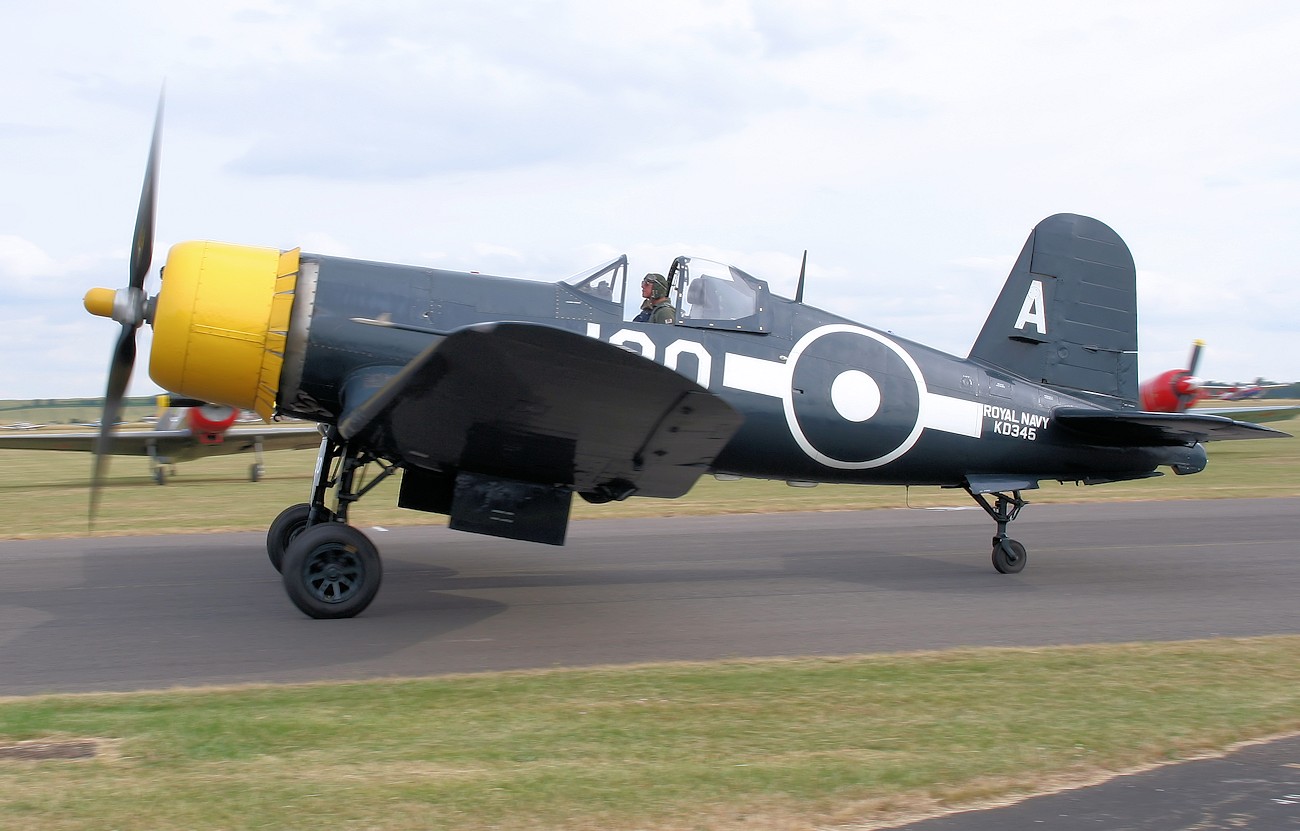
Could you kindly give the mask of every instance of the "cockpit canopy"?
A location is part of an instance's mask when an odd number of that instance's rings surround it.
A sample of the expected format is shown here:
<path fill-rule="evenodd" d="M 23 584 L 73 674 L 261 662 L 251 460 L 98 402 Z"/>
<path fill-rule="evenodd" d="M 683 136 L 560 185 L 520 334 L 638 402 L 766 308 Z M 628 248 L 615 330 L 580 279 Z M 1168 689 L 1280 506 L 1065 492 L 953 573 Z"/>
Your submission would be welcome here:
<path fill-rule="evenodd" d="M 766 313 L 768 302 L 768 284 L 732 266 L 701 258 L 681 256 L 674 261 L 669 278 L 678 289 L 682 325 L 710 328 L 724 328 L 734 330 L 767 331 Z"/>
<path fill-rule="evenodd" d="M 628 260 L 626 254 L 594 268 L 580 273 L 562 282 L 591 299 L 614 302 L 622 306 L 626 297 L 626 279 Z"/>
<path fill-rule="evenodd" d="M 667 273 L 671 296 L 678 311 L 677 325 L 699 328 L 716 328 L 737 331 L 767 332 L 770 324 L 768 284 L 735 267 L 703 258 L 679 256 L 672 263 Z M 625 255 L 567 280 L 567 285 L 591 299 L 601 300 L 622 306 L 627 303 L 640 304 L 640 294 L 628 297 L 627 288 L 628 261 Z"/>

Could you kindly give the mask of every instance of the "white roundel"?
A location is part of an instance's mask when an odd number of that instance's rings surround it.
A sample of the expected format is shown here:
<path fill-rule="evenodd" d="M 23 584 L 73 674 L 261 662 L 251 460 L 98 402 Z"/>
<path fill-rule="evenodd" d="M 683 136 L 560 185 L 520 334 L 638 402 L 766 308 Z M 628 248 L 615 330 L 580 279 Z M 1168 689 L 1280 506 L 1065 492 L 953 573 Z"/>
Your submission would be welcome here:
<path fill-rule="evenodd" d="M 813 329 L 802 336 L 788 355 L 788 385 L 783 392 L 783 408 L 792 438 L 809 457 L 830 468 L 860 470 L 883 466 L 906 454 L 922 434 L 921 403 L 928 393 L 922 373 L 910 353 L 882 333 L 849 324 L 829 324 Z"/>
<path fill-rule="evenodd" d="M 857 370 L 848 370 L 836 377 L 831 387 L 831 401 L 838 414 L 846 420 L 859 423 L 870 419 L 879 412 L 881 401 L 881 392 L 878 384 L 867 374 Z"/>

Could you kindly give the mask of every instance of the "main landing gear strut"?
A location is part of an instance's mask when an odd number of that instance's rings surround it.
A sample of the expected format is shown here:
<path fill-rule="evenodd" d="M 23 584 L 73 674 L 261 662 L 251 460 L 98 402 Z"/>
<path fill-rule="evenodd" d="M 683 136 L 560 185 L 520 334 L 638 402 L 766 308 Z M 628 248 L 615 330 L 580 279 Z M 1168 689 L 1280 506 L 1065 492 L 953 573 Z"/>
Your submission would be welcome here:
<path fill-rule="evenodd" d="M 292 602 L 308 616 L 319 619 L 352 617 L 364 610 L 376 595 L 383 575 L 378 550 L 362 532 L 346 523 L 349 507 L 399 468 L 367 453 L 357 451 L 337 439 L 337 429 L 332 427 L 320 446 L 310 502 L 297 504 L 286 509 L 270 524 L 266 544 L 270 562 L 281 573 L 285 590 Z M 359 475 L 372 461 L 381 467 L 378 476 L 363 484 Z M 330 490 L 334 490 L 336 507 L 333 511 L 325 504 Z"/>
<path fill-rule="evenodd" d="M 974 499 L 997 524 L 997 532 L 992 541 L 992 560 L 994 567 L 999 573 L 1008 574 L 1018 573 L 1023 570 L 1027 562 L 1027 551 L 1023 544 L 1007 536 L 1007 527 L 1018 515 L 1027 502 L 1021 498 L 1020 490 L 1010 492 L 976 493 L 967 486 L 966 491 Z M 994 497 L 991 503 L 989 496 Z"/>

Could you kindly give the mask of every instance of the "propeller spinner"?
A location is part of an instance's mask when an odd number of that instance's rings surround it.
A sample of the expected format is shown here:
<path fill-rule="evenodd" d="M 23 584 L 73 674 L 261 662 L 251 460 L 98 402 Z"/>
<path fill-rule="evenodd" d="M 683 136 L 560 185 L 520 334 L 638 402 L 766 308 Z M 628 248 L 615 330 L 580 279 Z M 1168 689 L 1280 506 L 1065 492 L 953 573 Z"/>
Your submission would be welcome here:
<path fill-rule="evenodd" d="M 160 94 L 156 113 L 148 159 L 135 223 L 128 286 L 114 291 L 102 288 L 90 289 L 83 300 L 86 310 L 98 316 L 109 317 L 121 323 L 121 331 L 112 354 L 103 410 L 100 421 L 100 432 L 95 445 L 90 500 L 90 519 L 92 526 L 97 511 L 101 488 L 106 476 L 114 429 L 120 419 L 125 393 L 130 380 L 136 356 L 136 332 L 150 317 L 150 300 L 145 293 L 144 285 L 152 260 L 154 240 L 157 181 L 164 96 Z"/>

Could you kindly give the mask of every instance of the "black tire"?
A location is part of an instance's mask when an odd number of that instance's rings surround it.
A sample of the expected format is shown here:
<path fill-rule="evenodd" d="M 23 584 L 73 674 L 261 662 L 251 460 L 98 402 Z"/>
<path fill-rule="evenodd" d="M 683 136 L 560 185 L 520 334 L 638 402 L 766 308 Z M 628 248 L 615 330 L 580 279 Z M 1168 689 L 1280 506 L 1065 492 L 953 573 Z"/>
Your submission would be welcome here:
<path fill-rule="evenodd" d="M 361 531 L 342 523 L 330 522 L 313 526 L 300 533 L 287 548 L 283 561 L 282 579 L 289 598 L 299 609 L 312 618 L 321 619 L 351 618 L 364 610 L 376 596 L 382 579 L 382 568 L 377 549 Z"/>
<path fill-rule="evenodd" d="M 277 572 L 282 572 L 282 564 L 285 552 L 292 541 L 308 527 L 308 518 L 311 506 L 307 503 L 299 503 L 283 510 L 271 524 L 267 533 L 266 546 L 269 560 Z M 327 509 L 322 509 L 323 521 L 332 521 L 334 517 L 332 512 Z"/>
<path fill-rule="evenodd" d="M 1027 563 L 1027 549 L 1019 542 L 1009 538 L 994 544 L 992 552 L 992 561 L 995 569 L 1001 574 L 1013 574 L 1021 572 Z"/>

